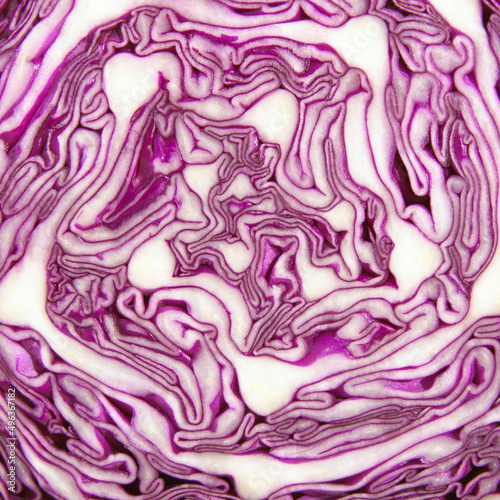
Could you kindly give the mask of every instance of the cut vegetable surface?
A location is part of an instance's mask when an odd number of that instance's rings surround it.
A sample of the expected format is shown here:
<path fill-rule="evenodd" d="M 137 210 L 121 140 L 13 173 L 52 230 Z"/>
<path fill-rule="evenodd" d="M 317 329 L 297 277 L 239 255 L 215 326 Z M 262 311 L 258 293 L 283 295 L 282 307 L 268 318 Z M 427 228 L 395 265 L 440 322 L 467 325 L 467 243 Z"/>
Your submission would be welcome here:
<path fill-rule="evenodd" d="M 0 496 L 30 500 L 314 500 L 489 500 L 500 488 L 500 259 L 498 248 L 500 139 L 500 2 L 487 0 L 0 0 L 0 390 L 1 435 Z"/>

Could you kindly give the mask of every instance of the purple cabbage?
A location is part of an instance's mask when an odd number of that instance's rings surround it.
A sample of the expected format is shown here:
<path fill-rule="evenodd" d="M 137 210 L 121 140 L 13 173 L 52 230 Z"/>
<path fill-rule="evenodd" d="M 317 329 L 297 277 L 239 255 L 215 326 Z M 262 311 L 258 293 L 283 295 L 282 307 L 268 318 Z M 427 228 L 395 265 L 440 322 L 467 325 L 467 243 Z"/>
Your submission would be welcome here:
<path fill-rule="evenodd" d="M 121 500 L 267 500 L 376 500 L 494 500 L 500 488 L 500 255 L 497 251 L 500 148 L 500 3 L 495 0 L 131 0 L 2 0 L 0 6 L 0 336 L 1 495 L 6 499 Z"/>

